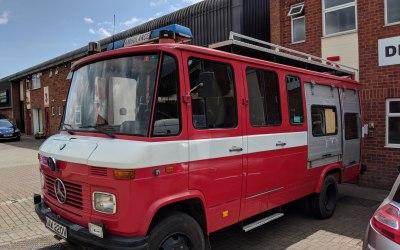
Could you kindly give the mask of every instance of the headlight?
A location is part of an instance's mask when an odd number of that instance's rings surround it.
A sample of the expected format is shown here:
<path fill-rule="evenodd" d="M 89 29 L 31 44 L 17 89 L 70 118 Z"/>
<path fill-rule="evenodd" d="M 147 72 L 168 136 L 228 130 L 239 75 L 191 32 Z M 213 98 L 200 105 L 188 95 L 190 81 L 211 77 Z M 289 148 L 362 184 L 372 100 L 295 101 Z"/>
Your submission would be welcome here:
<path fill-rule="evenodd" d="M 45 179 L 44 175 L 40 170 L 40 176 L 41 186 L 43 190 L 45 186 Z"/>
<path fill-rule="evenodd" d="M 101 192 L 93 192 L 93 206 L 94 210 L 103 213 L 111 214 L 115 214 L 116 212 L 116 198 L 114 194 L 107 193 Z"/>

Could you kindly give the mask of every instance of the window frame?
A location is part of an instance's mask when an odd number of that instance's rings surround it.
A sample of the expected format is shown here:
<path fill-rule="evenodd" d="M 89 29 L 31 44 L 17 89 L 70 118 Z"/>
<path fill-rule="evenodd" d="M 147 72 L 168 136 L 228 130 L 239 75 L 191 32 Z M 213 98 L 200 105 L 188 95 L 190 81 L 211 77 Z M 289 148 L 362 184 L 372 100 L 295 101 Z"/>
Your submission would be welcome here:
<path fill-rule="evenodd" d="M 239 127 L 240 121 L 238 103 L 238 91 L 237 86 L 235 69 L 234 65 L 230 62 L 222 61 L 224 60 L 219 60 L 216 58 L 203 57 L 200 55 L 196 54 L 192 54 L 187 57 L 185 66 L 188 73 L 187 78 L 188 76 L 189 90 L 190 88 L 190 81 L 189 64 L 189 60 L 199 60 L 222 64 L 226 65 L 230 67 L 232 71 L 233 90 L 234 109 L 236 117 L 235 118 L 235 125 L 231 127 L 225 127 L 207 128 L 209 127 L 204 128 L 200 128 L 195 126 L 193 118 L 193 103 L 191 103 L 192 108 L 191 115 L 192 123 L 191 121 L 191 126 L 194 130 L 199 131 L 208 131 L 217 130 L 215 131 L 223 130 L 236 129 Z M 190 101 L 193 102 L 193 100 Z"/>
<path fill-rule="evenodd" d="M 294 16 L 298 16 L 302 14 L 303 14 L 304 8 L 304 2 L 300 2 L 302 3 L 296 3 L 298 4 L 291 5 L 290 9 L 288 13 L 288 16 L 292 17 Z M 301 7 L 300 10 L 294 13 L 291 13 L 293 9 L 298 8 L 296 7 Z"/>
<path fill-rule="evenodd" d="M 388 98 L 390 99 L 386 99 L 386 103 L 385 122 L 386 127 L 385 130 L 385 147 L 392 148 L 400 148 L 400 144 L 390 144 L 389 141 L 389 117 L 400 117 L 400 113 L 390 113 L 390 103 L 393 102 L 400 102 L 400 98 Z"/>
<path fill-rule="evenodd" d="M 323 33 L 323 37 L 328 37 L 357 32 L 358 30 L 358 24 L 357 20 L 358 16 L 357 9 L 357 0 L 352 1 L 354 2 L 347 3 L 332 7 L 326 8 L 325 7 L 325 0 L 322 0 L 322 19 Z M 334 33 L 330 34 L 326 34 L 326 14 L 332 12 L 348 8 L 354 6 L 355 16 L 355 28 L 351 30 L 348 30 Z"/>
<path fill-rule="evenodd" d="M 285 83 L 287 102 L 287 107 L 289 124 L 292 126 L 301 126 L 305 124 L 306 115 L 305 115 L 306 113 L 304 109 L 305 106 L 303 105 L 305 104 L 304 97 L 304 89 L 302 80 L 300 76 L 292 74 L 287 74 L 285 77 Z M 300 85 L 300 90 L 301 96 L 302 106 L 303 122 L 299 123 L 292 123 L 291 119 L 290 106 L 288 90 L 287 86 L 288 82 L 287 81 L 287 77 L 296 77 L 299 79 Z"/>
<path fill-rule="evenodd" d="M 361 138 L 361 134 L 359 120 L 360 122 L 359 116 L 360 114 L 356 112 L 345 112 L 343 116 L 344 120 L 344 137 L 345 141 L 354 140 L 359 140 Z M 355 115 L 356 117 L 356 126 L 357 134 L 356 132 L 357 137 L 348 138 L 347 135 L 346 130 L 348 126 L 347 125 L 349 124 L 346 124 L 346 117 L 349 115 Z"/>
<path fill-rule="evenodd" d="M 339 130 L 338 123 L 338 110 L 336 106 L 332 105 L 326 105 L 312 104 L 310 107 L 311 123 L 311 129 L 312 135 L 314 138 L 328 136 L 338 135 Z M 313 115 L 312 111 L 313 107 L 323 108 L 323 109 L 325 113 L 325 109 L 333 109 L 335 112 L 335 133 L 326 133 L 322 135 L 315 135 L 313 129 Z M 325 129 L 326 131 L 326 122 L 325 115 L 323 116 L 324 120 Z"/>
<path fill-rule="evenodd" d="M 387 13 L 388 5 L 388 0 L 384 0 L 384 12 L 385 26 L 397 25 L 400 24 L 400 20 L 398 21 L 389 23 L 388 20 L 388 11 Z"/>
<path fill-rule="evenodd" d="M 250 125 L 254 128 L 276 127 L 278 127 L 282 126 L 283 122 L 282 103 L 280 92 L 281 91 L 280 80 L 279 76 L 277 72 L 273 70 L 260 68 L 252 66 L 246 66 L 245 69 L 246 81 L 247 87 L 246 85 L 247 91 L 247 97 L 249 101 L 249 107 L 248 111 L 249 113 L 249 117 L 248 121 Z M 251 120 L 250 117 L 251 113 L 250 106 L 250 99 L 248 83 L 249 84 L 247 77 L 247 72 L 249 69 L 258 70 L 275 74 L 276 78 L 278 102 L 279 109 L 280 115 L 280 123 L 278 124 L 254 125 Z"/>
<path fill-rule="evenodd" d="M 38 74 L 33 74 L 31 78 L 32 79 L 31 90 L 33 90 L 40 89 L 41 87 L 41 80 L 40 82 L 41 73 L 36 73 Z"/>
<path fill-rule="evenodd" d="M 151 132 L 150 137 L 155 138 L 169 137 L 173 137 L 180 136 L 182 133 L 183 128 L 182 119 L 182 109 L 181 105 L 180 96 L 182 96 L 180 83 L 179 64 L 178 58 L 174 55 L 169 53 L 163 52 L 160 59 L 157 79 L 154 97 L 154 110 L 152 115 L 151 124 Z M 155 117 L 157 110 L 158 104 L 157 100 L 159 93 L 160 90 L 159 85 L 160 83 L 164 60 L 165 60 L 165 56 L 169 56 L 169 57 L 173 58 L 176 64 L 177 78 L 177 93 L 176 98 L 177 98 L 179 127 L 179 130 L 177 134 L 163 135 L 155 135 L 154 132 L 155 120 L 156 122 Z"/>
<path fill-rule="evenodd" d="M 305 15 L 303 15 L 301 16 L 291 17 L 291 40 L 292 44 L 296 44 L 305 42 L 306 40 L 306 30 Z M 299 19 L 303 19 L 304 21 L 304 38 L 303 40 L 295 41 L 294 40 L 294 21 Z"/>

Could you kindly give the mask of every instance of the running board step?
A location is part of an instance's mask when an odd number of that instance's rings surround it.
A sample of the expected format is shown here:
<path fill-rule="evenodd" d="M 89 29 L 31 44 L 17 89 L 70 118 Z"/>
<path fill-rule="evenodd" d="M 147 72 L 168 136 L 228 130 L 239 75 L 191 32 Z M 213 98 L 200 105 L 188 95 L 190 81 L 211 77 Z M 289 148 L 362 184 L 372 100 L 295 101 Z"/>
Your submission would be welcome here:
<path fill-rule="evenodd" d="M 254 222 L 250 224 L 243 226 L 243 230 L 246 232 L 247 232 L 258 227 L 284 216 L 284 213 L 276 213 L 272 215 Z"/>

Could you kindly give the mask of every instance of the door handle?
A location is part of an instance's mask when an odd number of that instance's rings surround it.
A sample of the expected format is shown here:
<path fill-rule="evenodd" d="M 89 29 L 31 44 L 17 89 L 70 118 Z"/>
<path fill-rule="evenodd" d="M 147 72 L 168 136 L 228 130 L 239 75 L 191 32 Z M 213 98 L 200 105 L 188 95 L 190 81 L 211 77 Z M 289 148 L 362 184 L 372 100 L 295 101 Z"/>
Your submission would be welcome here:
<path fill-rule="evenodd" d="M 276 146 L 286 146 L 286 143 L 281 141 L 278 141 L 276 144 Z"/>
<path fill-rule="evenodd" d="M 232 146 L 229 150 L 229 152 L 239 152 L 243 151 L 243 148 L 235 146 Z"/>

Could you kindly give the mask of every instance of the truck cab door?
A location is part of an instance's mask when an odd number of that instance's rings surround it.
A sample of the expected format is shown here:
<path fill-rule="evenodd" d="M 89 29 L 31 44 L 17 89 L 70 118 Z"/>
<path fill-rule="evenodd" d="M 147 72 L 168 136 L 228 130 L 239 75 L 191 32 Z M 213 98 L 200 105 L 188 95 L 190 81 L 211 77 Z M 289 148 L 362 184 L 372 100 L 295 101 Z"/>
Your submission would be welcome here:
<path fill-rule="evenodd" d="M 188 123 L 189 141 L 188 145 L 189 155 L 189 188 L 202 192 L 205 198 L 209 233 L 237 222 L 239 217 L 243 170 L 243 156 L 244 152 L 241 117 L 242 113 L 240 98 L 242 90 L 235 80 L 240 78 L 236 69 L 237 63 L 221 58 L 213 57 L 191 53 L 184 53 L 183 57 L 186 73 L 190 103 L 188 107 Z"/>

